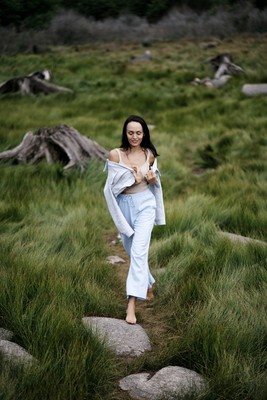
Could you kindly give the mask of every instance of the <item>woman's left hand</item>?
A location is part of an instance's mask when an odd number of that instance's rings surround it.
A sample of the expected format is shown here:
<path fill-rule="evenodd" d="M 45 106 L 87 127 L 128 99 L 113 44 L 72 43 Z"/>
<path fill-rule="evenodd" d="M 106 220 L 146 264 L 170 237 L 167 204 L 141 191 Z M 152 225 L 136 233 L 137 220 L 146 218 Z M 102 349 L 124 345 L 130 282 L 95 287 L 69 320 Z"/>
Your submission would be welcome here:
<path fill-rule="evenodd" d="M 148 184 L 155 184 L 157 180 L 156 173 L 152 170 L 150 169 L 145 176 L 146 181 L 147 179 Z"/>

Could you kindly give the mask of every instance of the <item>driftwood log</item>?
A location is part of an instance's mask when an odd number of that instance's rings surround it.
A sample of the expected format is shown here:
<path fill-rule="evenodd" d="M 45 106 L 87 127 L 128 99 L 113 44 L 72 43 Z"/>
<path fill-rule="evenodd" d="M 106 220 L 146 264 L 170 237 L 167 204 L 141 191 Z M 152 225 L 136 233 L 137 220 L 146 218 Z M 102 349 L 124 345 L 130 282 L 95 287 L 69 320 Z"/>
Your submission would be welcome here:
<path fill-rule="evenodd" d="M 26 133 L 21 143 L 15 148 L 0 153 L 0 160 L 15 163 L 33 164 L 45 159 L 49 163 L 61 162 L 65 169 L 73 167 L 77 167 L 83 171 L 86 167 L 90 159 L 106 160 L 108 154 L 108 150 L 101 146 L 96 142 L 81 134 L 72 127 L 65 125 L 62 125 L 50 128 L 39 128 L 34 133 L 30 132 Z"/>
<path fill-rule="evenodd" d="M 15 92 L 19 92 L 24 95 L 34 94 L 41 93 L 48 94 L 52 93 L 61 92 L 72 93 L 73 91 L 71 89 L 64 87 L 48 82 L 51 78 L 51 73 L 48 69 L 43 71 L 37 71 L 25 76 L 15 77 L 4 82 L 0 84 L 0 94 L 3 94 Z"/>
<path fill-rule="evenodd" d="M 226 85 L 231 76 L 236 75 L 241 72 L 244 73 L 244 70 L 239 66 L 233 63 L 231 55 L 227 53 L 223 53 L 225 54 L 220 54 L 208 60 L 213 70 L 214 74 L 214 78 L 206 77 L 201 79 L 195 78 L 190 84 L 197 85 L 202 85 L 214 88 L 219 88 Z"/>
<path fill-rule="evenodd" d="M 202 85 L 213 88 L 219 88 L 225 86 L 228 81 L 231 77 L 230 75 L 224 75 L 218 78 L 214 78 L 212 79 L 208 77 L 202 78 L 204 79 L 195 78 L 191 83 L 191 84 L 196 86 L 198 85 Z"/>
<path fill-rule="evenodd" d="M 267 95 L 267 83 L 263 83 L 259 84 L 244 84 L 241 90 L 243 94 L 247 95 L 248 96 Z"/>
<path fill-rule="evenodd" d="M 241 67 L 236 64 L 233 63 L 233 60 L 231 55 L 227 53 L 223 53 L 218 55 L 217 56 L 210 59 L 209 58 L 209 63 L 210 63 L 213 69 L 214 73 L 214 78 L 219 78 L 224 75 L 235 75 L 239 73 L 244 73 L 244 71 Z"/>

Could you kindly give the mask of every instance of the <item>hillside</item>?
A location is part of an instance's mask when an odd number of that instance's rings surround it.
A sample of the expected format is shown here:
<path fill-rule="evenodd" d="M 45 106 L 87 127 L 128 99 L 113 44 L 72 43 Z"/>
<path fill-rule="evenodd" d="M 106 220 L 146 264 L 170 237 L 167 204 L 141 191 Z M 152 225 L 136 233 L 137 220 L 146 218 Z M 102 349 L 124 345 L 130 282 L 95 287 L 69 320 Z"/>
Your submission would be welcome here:
<path fill-rule="evenodd" d="M 266 310 L 267 260 L 266 163 L 267 96 L 247 97 L 241 93 L 243 83 L 267 83 L 266 35 L 216 39 L 155 42 L 146 47 L 136 44 L 116 44 L 112 43 L 66 47 L 52 47 L 43 54 L 23 54 L 1 57 L 0 82 L 41 69 L 51 69 L 53 82 L 72 89 L 73 93 L 22 96 L 19 92 L 0 96 L 0 152 L 18 145 L 27 131 L 67 124 L 107 149 L 119 146 L 122 124 L 128 115 L 134 113 L 142 115 L 150 126 L 152 139 L 160 155 L 158 161 L 161 172 L 167 218 L 167 226 L 154 228 L 150 256 L 151 268 L 157 278 L 153 303 L 138 305 L 138 321 L 147 331 L 153 343 L 153 351 L 130 364 L 120 363 L 102 342 L 81 326 L 82 316 L 104 316 L 125 319 L 125 303 L 124 282 L 128 265 L 112 267 L 105 258 L 113 252 L 126 259 L 120 243 L 111 245 L 118 235 L 106 208 L 103 192 L 105 178 L 102 162 L 91 161 L 83 174 L 76 170 L 63 171 L 61 164 L 14 165 L 1 163 L 0 196 L 0 306 L 1 326 L 15 332 L 15 341 L 24 347 L 40 361 L 38 369 L 18 371 L 8 367 L 1 358 L 0 386 L 2 399 L 106 399 L 128 399 L 117 388 L 118 379 L 131 373 L 143 371 L 153 372 L 167 365 L 180 365 L 203 374 L 210 382 L 209 388 L 197 400 L 263 400 L 266 392 Z M 196 78 L 213 77 L 208 59 L 227 52 L 245 72 L 231 77 L 225 86 L 218 88 L 190 84 Z M 246 243 L 231 240 L 222 233 L 241 235 L 252 240 Z M 132 61 L 143 54 L 149 49 L 151 56 L 147 61 Z"/>

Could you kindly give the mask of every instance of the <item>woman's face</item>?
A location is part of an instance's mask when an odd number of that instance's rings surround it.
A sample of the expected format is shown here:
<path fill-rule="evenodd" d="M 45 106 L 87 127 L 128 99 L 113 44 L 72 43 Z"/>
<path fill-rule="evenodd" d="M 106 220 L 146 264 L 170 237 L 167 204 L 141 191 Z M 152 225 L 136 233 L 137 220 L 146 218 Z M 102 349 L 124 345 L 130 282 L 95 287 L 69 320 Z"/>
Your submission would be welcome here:
<path fill-rule="evenodd" d="M 127 137 L 130 147 L 136 147 L 140 146 L 144 135 L 142 125 L 138 122 L 132 121 L 127 124 L 126 133 Z"/>

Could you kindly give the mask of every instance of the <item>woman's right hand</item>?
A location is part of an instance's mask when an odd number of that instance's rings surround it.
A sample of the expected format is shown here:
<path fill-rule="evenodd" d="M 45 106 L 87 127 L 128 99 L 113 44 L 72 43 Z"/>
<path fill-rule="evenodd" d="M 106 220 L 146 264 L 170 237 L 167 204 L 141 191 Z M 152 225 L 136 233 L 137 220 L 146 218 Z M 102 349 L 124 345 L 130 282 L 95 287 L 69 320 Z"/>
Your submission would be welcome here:
<path fill-rule="evenodd" d="M 137 166 L 132 166 L 133 170 L 133 174 L 135 179 L 135 184 L 137 184 L 141 183 L 142 179 L 142 174 L 141 176 L 140 168 Z"/>

